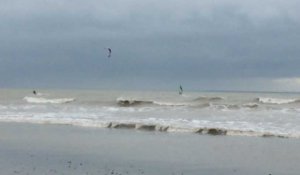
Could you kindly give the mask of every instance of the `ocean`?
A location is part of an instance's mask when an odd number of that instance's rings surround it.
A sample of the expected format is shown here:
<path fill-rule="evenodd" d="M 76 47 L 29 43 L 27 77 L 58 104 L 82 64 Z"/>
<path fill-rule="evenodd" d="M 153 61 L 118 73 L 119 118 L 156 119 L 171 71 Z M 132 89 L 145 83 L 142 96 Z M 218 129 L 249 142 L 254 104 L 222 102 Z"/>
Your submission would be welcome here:
<path fill-rule="evenodd" d="M 293 138 L 300 138 L 300 93 L 267 93 L 233 92 L 185 92 L 181 96 L 175 91 L 113 91 L 91 90 L 41 90 L 35 95 L 29 90 L 20 90 L 2 89 L 0 92 L 0 122 L 15 122 L 43 124 L 61 124 L 85 127 L 116 128 L 140 130 L 159 132 L 182 132 L 194 134 L 203 134 L 224 136 L 228 135 Z"/>

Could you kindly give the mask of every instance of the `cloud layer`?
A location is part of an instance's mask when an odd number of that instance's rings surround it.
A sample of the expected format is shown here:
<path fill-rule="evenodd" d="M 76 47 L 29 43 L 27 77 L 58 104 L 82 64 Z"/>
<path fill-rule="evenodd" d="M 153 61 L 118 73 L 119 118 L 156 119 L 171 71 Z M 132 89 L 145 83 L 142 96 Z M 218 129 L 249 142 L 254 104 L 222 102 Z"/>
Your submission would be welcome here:
<path fill-rule="evenodd" d="M 300 53 L 300 2 L 295 0 L 286 1 L 278 0 L 267 1 L 209 0 L 200 1 L 186 0 L 167 0 L 163 1 L 153 0 L 126 0 L 104 1 L 89 0 L 85 1 L 49 0 L 30 0 L 26 1 L 16 0 L 1 0 L 0 5 L 0 72 L 0 87 L 54 87 L 61 88 L 65 87 L 108 88 L 151 88 L 154 83 L 157 88 L 171 88 L 181 83 L 194 89 L 226 89 L 243 90 L 278 89 L 278 80 L 299 77 Z M 105 47 L 111 47 L 113 51 L 111 59 L 107 59 Z M 250 81 L 253 87 L 242 85 Z M 282 86 L 283 90 L 292 90 L 285 86 Z"/>

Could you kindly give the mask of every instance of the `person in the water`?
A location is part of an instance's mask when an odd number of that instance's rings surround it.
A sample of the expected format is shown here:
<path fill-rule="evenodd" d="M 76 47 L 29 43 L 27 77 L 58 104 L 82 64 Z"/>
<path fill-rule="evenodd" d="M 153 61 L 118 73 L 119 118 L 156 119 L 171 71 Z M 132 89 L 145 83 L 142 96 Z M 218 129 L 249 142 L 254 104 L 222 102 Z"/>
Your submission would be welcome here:
<path fill-rule="evenodd" d="M 37 95 L 37 93 L 34 89 L 33 91 L 33 94 L 36 95 Z"/>
<path fill-rule="evenodd" d="M 181 85 L 180 84 L 179 91 L 179 95 L 182 95 L 183 93 L 183 89 Z"/>

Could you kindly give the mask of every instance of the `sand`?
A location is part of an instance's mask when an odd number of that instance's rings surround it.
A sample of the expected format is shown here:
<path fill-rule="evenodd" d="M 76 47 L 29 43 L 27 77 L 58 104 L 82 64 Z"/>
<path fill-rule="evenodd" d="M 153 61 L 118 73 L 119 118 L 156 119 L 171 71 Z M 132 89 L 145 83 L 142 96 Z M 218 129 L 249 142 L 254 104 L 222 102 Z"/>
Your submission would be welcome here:
<path fill-rule="evenodd" d="M 110 129 L 75 127 L 68 125 L 48 125 L 13 123 L 0 123 L 0 175 L 18 174 L 31 175 L 51 174 L 94 175 L 98 174 L 123 175 L 129 174 L 162 175 L 180 175 L 184 174 L 191 175 L 227 175 L 231 174 L 246 175 L 254 175 L 258 174 L 267 175 L 271 174 L 300 175 L 300 154 L 299 149 L 300 143 L 300 139 L 269 138 L 255 137 L 227 136 L 215 136 L 186 133 L 175 133 L 153 132 L 119 129 Z"/>

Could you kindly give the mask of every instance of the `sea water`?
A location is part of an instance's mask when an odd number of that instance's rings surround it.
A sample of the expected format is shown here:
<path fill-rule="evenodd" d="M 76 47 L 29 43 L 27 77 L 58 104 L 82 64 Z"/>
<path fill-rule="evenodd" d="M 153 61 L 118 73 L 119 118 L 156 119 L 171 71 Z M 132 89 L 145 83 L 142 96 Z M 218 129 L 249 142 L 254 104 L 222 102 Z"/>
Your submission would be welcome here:
<path fill-rule="evenodd" d="M 29 90 L 14 90 L 2 89 L 0 92 L 0 122 L 23 122 L 43 124 L 63 124 L 87 127 L 116 128 L 121 128 L 162 132 L 187 132 L 200 134 L 223 135 L 234 135 L 257 136 L 269 137 L 272 136 L 288 138 L 300 138 L 300 94 L 294 93 L 271 93 L 229 92 L 186 92 L 181 95 L 174 91 L 167 92 L 153 91 L 114 91 L 92 90 L 41 90 L 35 95 Z"/>

